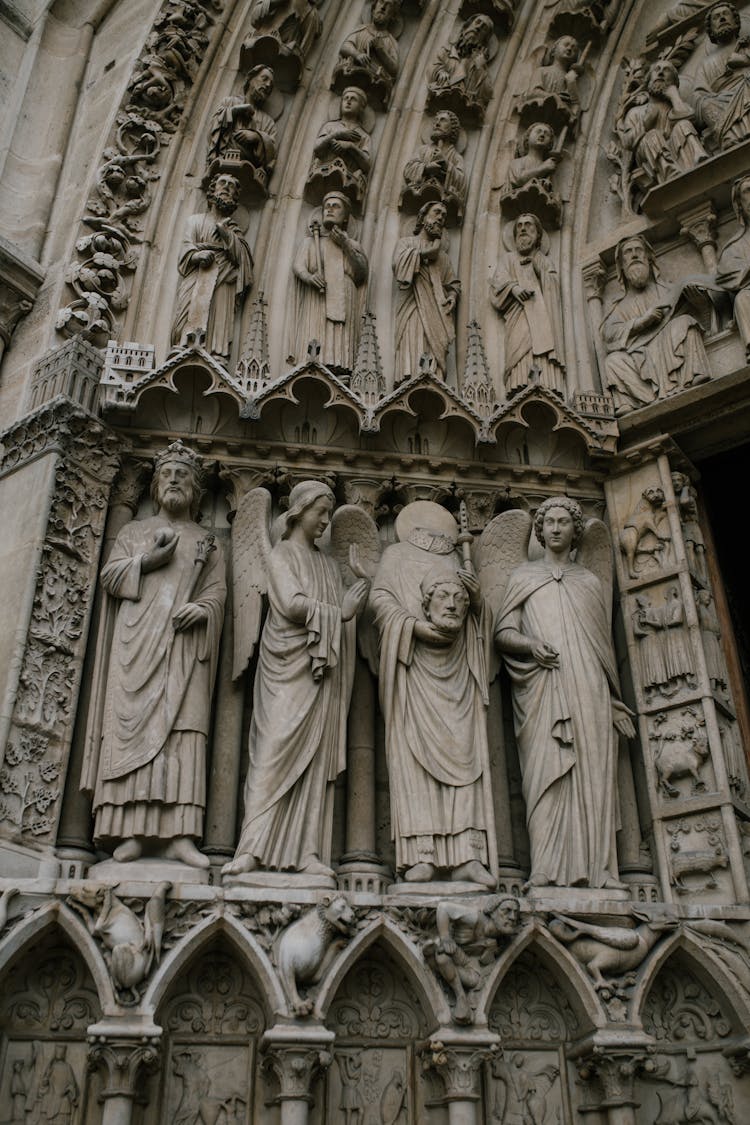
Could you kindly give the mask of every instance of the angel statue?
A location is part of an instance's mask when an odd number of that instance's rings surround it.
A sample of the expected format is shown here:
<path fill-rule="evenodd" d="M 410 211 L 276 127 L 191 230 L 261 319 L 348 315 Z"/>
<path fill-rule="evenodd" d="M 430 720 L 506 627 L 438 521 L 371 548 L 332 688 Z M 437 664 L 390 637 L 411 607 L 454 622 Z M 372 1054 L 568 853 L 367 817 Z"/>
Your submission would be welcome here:
<path fill-rule="evenodd" d="M 361 523 L 378 538 L 374 522 L 358 508 L 344 505 L 330 520 L 336 499 L 327 484 L 309 479 L 295 485 L 290 494 L 288 510 L 276 520 L 269 536 L 271 496 L 264 488 L 251 490 L 240 501 L 233 527 L 233 554 L 235 609 L 235 679 L 246 669 L 260 632 L 263 595 L 268 594 L 269 610 L 261 637 L 254 687 L 253 709 L 249 740 L 249 762 L 244 797 L 244 820 L 235 858 L 222 869 L 225 876 L 241 876 L 259 869 L 303 872 L 309 877 L 332 878 L 330 863 L 334 780 L 345 767 L 347 713 L 353 680 L 355 651 L 355 619 L 364 607 L 371 586 L 361 565 L 355 540 Z M 331 523 L 331 546 L 339 562 L 315 545 Z M 345 589 L 340 563 L 346 565 L 353 582 Z"/>
<path fill-rule="evenodd" d="M 510 511 L 497 516 L 484 531 L 478 545 L 478 558 L 492 558 L 491 600 L 496 611 L 495 640 L 504 657 L 512 681 L 514 722 L 520 760 L 531 853 L 530 887 L 545 886 L 619 888 L 615 841 L 616 825 L 617 733 L 631 739 L 635 733 L 629 710 L 620 700 L 611 634 L 612 550 L 608 532 L 601 520 L 584 520 L 579 504 L 564 495 L 542 502 L 533 520 L 533 531 L 543 550 L 541 558 L 530 542 L 532 519 L 526 512 Z"/>
<path fill-rule="evenodd" d="M 438 504 L 420 500 L 404 507 L 396 519 L 397 542 L 386 548 L 374 578 L 370 603 L 380 636 L 380 699 L 385 722 L 387 763 L 390 783 L 392 833 L 396 843 L 396 869 L 407 883 L 431 883 L 438 872 L 449 873 L 450 879 L 494 887 L 497 876 L 497 855 L 491 794 L 486 719 L 488 680 L 485 657 L 489 626 L 479 583 L 468 555 L 460 553 L 456 545 L 464 540 L 452 515 Z"/>

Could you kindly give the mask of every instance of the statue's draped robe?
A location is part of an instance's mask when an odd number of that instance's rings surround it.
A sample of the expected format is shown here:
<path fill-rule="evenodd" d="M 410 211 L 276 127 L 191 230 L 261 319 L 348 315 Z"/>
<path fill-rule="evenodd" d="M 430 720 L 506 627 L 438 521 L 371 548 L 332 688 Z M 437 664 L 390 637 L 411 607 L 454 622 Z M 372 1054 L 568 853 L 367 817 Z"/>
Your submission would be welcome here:
<path fill-rule="evenodd" d="M 251 15 L 251 23 L 256 33 L 252 36 L 253 42 L 264 35 L 273 34 L 288 48 L 292 48 L 304 59 L 322 28 L 322 21 L 317 7 L 309 7 L 305 0 L 288 0 L 281 10 L 269 0 L 257 0 Z"/>
<path fill-rule="evenodd" d="M 201 837 L 205 802 L 206 743 L 209 727 L 211 694 L 214 681 L 226 593 L 224 560 L 220 546 L 210 553 L 197 576 L 197 585 L 191 594 L 197 571 L 195 560 L 197 543 L 206 535 L 195 522 L 175 523 L 179 538 L 174 555 L 166 565 L 143 575 L 142 559 L 154 546 L 156 533 L 170 524 L 164 515 L 128 523 L 119 533 L 100 580 L 107 596 L 101 637 L 113 634 L 108 654 L 100 648 L 87 739 L 87 756 L 81 788 L 94 792 L 95 841 L 116 841 L 136 836 L 164 840 L 177 836 Z M 205 608 L 208 621 L 184 630 L 174 630 L 171 618 L 189 601 Z M 115 613 L 114 629 L 107 629 Z"/>
<path fill-rule="evenodd" d="M 649 185 L 661 183 L 680 172 L 692 170 L 696 163 L 706 158 L 706 152 L 701 143 L 689 111 L 675 111 L 666 101 L 650 100 L 642 105 L 637 105 L 628 111 L 618 128 L 619 135 L 625 149 L 633 151 L 637 165 L 646 175 Z"/>
<path fill-rule="evenodd" d="M 371 23 L 354 30 L 344 41 L 340 50 L 335 72 L 347 76 L 355 76 L 363 69 L 368 73 L 372 81 L 382 83 L 390 90 L 398 69 L 399 59 L 398 43 L 394 36 L 386 30 L 377 28 Z M 365 55 L 368 61 L 364 67 L 352 56 Z M 373 50 L 373 45 L 377 39 L 378 53 Z M 381 55 L 385 57 L 387 66 L 381 60 Z"/>
<path fill-rule="evenodd" d="M 617 800 L 617 740 L 612 717 L 612 696 L 618 692 L 609 616 L 601 584 L 592 572 L 573 562 L 556 568 L 542 560 L 522 565 L 512 572 L 495 630 L 502 650 L 502 629 L 516 630 L 526 637 L 541 638 L 559 650 L 559 668 L 544 668 L 530 657 L 503 653 L 513 684 L 513 709 L 531 849 L 532 874 L 560 886 L 588 885 L 596 888 L 617 877 L 615 841 Z"/>
<path fill-rule="evenodd" d="M 667 315 L 659 324 L 646 330 L 641 329 L 636 321 L 657 306 L 668 309 L 672 306 L 672 288 L 652 278 L 642 291 L 630 286 L 624 295 L 615 300 L 602 325 L 601 331 L 607 354 L 605 362 L 607 386 L 613 395 L 615 407 L 620 413 L 651 402 L 708 377 L 710 369 L 698 321 L 690 314 Z"/>
<path fill-rule="evenodd" d="M 563 336 L 559 276 L 548 256 L 538 249 L 528 256 L 512 252 L 502 254 L 492 280 L 492 303 L 505 319 L 505 378 L 506 390 L 509 395 L 529 385 L 532 366 L 538 371 L 540 384 L 560 394 L 564 394 Z M 523 302 L 514 297 L 513 287 L 517 285 L 534 292 L 534 296 Z"/>
<path fill-rule="evenodd" d="M 419 362 L 425 352 L 434 357 L 439 375 L 444 378 L 448 349 L 454 338 L 453 312 L 445 307 L 444 302 L 450 293 L 459 294 L 460 285 L 447 254 L 441 250 L 434 261 L 423 261 L 421 255 L 429 243 L 424 233 L 399 240 L 393 257 L 393 269 L 396 281 L 402 291 L 396 314 L 395 339 L 395 382 L 419 373 Z"/>
<path fill-rule="evenodd" d="M 738 143 L 750 136 L 750 59 L 742 66 L 729 68 L 727 64 L 731 57 L 748 56 L 747 48 L 738 49 L 738 41 L 715 46 L 706 57 L 696 73 L 694 87 L 695 103 L 699 120 L 708 127 L 717 146 L 723 149 Z"/>
<path fill-rule="evenodd" d="M 245 97 L 233 95 L 221 100 L 213 116 L 208 147 L 207 162 L 225 159 L 229 150 L 239 149 L 242 159 L 248 161 L 265 184 L 274 167 L 277 153 L 277 124 L 270 115 L 254 104 L 251 109 Z"/>
<path fill-rule="evenodd" d="M 314 155 L 308 179 L 325 174 L 334 166 L 341 168 L 342 189 L 351 183 L 355 186 L 358 199 L 363 199 L 367 184 L 367 174 L 350 153 L 336 153 L 331 143 L 342 129 L 356 134 L 355 145 L 368 159 L 371 155 L 371 136 L 357 121 L 345 121 L 341 119 L 335 119 L 326 122 L 321 128 L 316 139 Z"/>
<path fill-rule="evenodd" d="M 454 198 L 462 209 L 466 194 L 466 178 L 463 159 L 453 144 L 449 144 L 444 147 L 436 143 L 420 145 L 413 158 L 404 165 L 404 179 L 407 185 L 417 190 L 426 183 L 434 182 L 432 175 L 426 171 L 428 165 L 441 160 L 445 160 L 445 178 L 441 181 L 443 198 Z"/>
<path fill-rule="evenodd" d="M 402 870 L 422 861 L 450 869 L 473 859 L 495 869 L 496 851 L 489 773 L 486 723 L 487 683 L 484 623 L 469 612 L 464 627 L 450 645 L 437 647 L 414 639 L 415 621 L 425 619 L 419 582 L 436 567 L 457 570 L 458 559 L 450 546 L 450 555 L 408 542 L 392 545 L 385 550 L 373 583 L 371 601 L 380 635 L 379 691 L 386 732 L 386 745 L 397 868 Z"/>
<path fill-rule="evenodd" d="M 347 713 L 352 686 L 355 649 L 355 623 L 342 621 L 343 584 L 336 563 L 315 548 L 285 540 L 273 547 L 269 568 L 269 609 L 260 644 L 249 741 L 249 763 L 245 787 L 245 816 L 237 856 L 252 856 L 266 869 L 298 869 L 312 853 L 325 863 L 330 859 L 333 791 L 333 781 L 345 767 Z"/>
<path fill-rule="evenodd" d="M 358 243 L 350 241 L 351 252 L 347 253 L 322 231 L 318 243 L 311 235 L 304 240 L 297 254 L 294 265 L 296 279 L 296 309 L 292 354 L 298 362 L 304 361 L 310 341 L 317 340 L 321 347 L 320 359 L 325 364 L 350 370 L 353 369 L 361 314 L 361 287 L 367 277 L 367 258 Z M 321 264 L 327 288 L 322 292 L 302 279 L 318 272 Z M 318 249 L 322 259 L 318 264 Z"/>
<path fill-rule="evenodd" d="M 716 277 L 717 284 L 731 291 L 734 295 L 734 317 L 743 342 L 747 348 L 750 343 L 750 228 L 744 226 L 741 232 L 728 241 L 722 250 L 718 261 Z"/>
<path fill-rule="evenodd" d="M 198 213 L 189 219 L 178 267 L 182 278 L 178 292 L 176 312 L 170 341 L 176 346 L 185 346 L 188 333 L 200 329 L 205 332 L 205 349 L 213 355 L 228 357 L 234 329 L 236 300 L 251 286 L 253 279 L 253 262 L 248 244 L 231 218 L 219 218 L 211 213 Z M 212 264 L 206 267 L 197 264 L 196 253 L 207 250 L 215 255 Z"/>

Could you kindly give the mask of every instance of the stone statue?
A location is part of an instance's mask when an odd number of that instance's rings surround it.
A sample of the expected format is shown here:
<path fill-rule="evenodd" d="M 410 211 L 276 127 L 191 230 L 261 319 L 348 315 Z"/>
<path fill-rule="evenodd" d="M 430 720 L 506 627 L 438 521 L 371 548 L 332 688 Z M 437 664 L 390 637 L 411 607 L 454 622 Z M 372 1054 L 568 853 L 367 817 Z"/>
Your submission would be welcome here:
<path fill-rule="evenodd" d="M 517 146 L 517 155 L 510 163 L 505 184 L 501 187 L 501 202 L 505 213 L 513 217 L 528 210 L 538 215 L 541 221 L 555 228 L 559 227 L 562 213 L 562 201 L 553 186 L 553 178 L 563 154 L 562 146 L 565 130 L 560 134 L 560 142 L 556 143 L 555 134 L 551 126 L 542 120 L 531 124 L 522 135 Z"/>
<path fill-rule="evenodd" d="M 516 1125 L 535 1122 L 546 1123 L 559 1117 L 559 1092 L 556 1098 L 553 1091 L 560 1074 L 559 1067 L 551 1061 L 540 1067 L 535 1056 L 525 1055 L 519 1052 L 500 1051 L 490 1062 L 491 1075 L 497 1084 L 493 1109 L 493 1121 Z"/>
<path fill-rule="evenodd" d="M 312 1010 L 313 1004 L 310 999 L 303 1000 L 298 991 L 298 986 L 313 983 L 320 979 L 336 953 L 346 944 L 355 921 L 354 912 L 344 895 L 338 894 L 334 896 L 327 895 L 311 909 L 283 930 L 276 943 L 276 959 L 281 980 L 294 1012 L 299 1015 L 308 1015 Z"/>
<path fill-rule="evenodd" d="M 462 0 L 459 13 L 462 18 L 472 16 L 478 13 L 486 14 L 491 18 L 498 33 L 508 33 L 513 26 L 518 0 Z"/>
<path fill-rule="evenodd" d="M 734 294 L 734 319 L 745 350 L 746 360 L 750 363 L 750 176 L 744 176 L 735 181 L 732 190 L 732 205 L 741 229 L 724 246 L 719 256 L 716 278 L 717 283 Z"/>
<path fill-rule="evenodd" d="M 530 887 L 559 886 L 619 887 L 615 839 L 616 820 L 617 734 L 633 739 L 635 732 L 627 707 L 620 701 L 615 660 L 610 634 L 612 562 L 608 532 L 598 520 L 585 524 L 579 504 L 563 496 L 548 499 L 538 507 L 532 527 L 545 552 L 543 558 L 518 565 L 510 572 L 495 627 L 496 642 L 505 659 L 512 681 L 514 723 L 518 744 L 531 853 Z M 510 542 L 503 547 L 504 523 L 515 533 L 517 556 L 526 556 L 530 518 L 526 513 L 509 512 L 495 518 L 481 538 L 492 536 L 505 553 L 504 566 L 510 569 Z M 576 562 L 570 561 L 572 549 L 577 548 Z"/>
<path fill-rule="evenodd" d="M 544 106 L 558 119 L 561 126 L 575 124 L 581 111 L 578 83 L 585 67 L 585 59 L 589 45 L 582 51 L 577 39 L 571 35 L 563 35 L 550 44 L 544 53 L 541 65 L 533 73 L 527 93 L 522 97 L 522 113 L 534 115 L 534 119 L 540 119 L 534 112 Z"/>
<path fill-rule="evenodd" d="M 734 4 L 721 0 L 707 10 L 705 16 L 706 36 L 714 48 L 707 51 L 695 75 L 694 84 L 696 110 L 698 119 L 705 128 L 703 138 L 711 150 L 721 150 L 731 147 L 750 136 L 750 39 L 742 28 L 740 15 Z"/>
<path fill-rule="evenodd" d="M 304 61 L 322 29 L 322 21 L 319 11 L 322 0 L 255 0 L 251 11 L 250 22 L 253 29 L 243 42 L 240 60 L 240 69 L 246 72 L 261 63 L 272 66 L 276 80 L 283 89 L 293 91 L 299 82 Z"/>
<path fill-rule="evenodd" d="M 219 173 L 212 178 L 207 192 L 209 211 L 192 215 L 188 221 L 178 266 L 182 280 L 178 288 L 176 310 L 171 332 L 171 344 L 176 347 L 186 347 L 193 338 L 204 339 L 205 350 L 225 360 L 229 357 L 234 330 L 236 308 L 253 283 L 253 260 L 249 245 L 232 217 L 238 206 L 240 186 L 235 176 Z"/>
<path fill-rule="evenodd" d="M 612 985 L 605 977 L 621 977 L 626 973 L 638 969 L 653 948 L 666 932 L 674 930 L 678 923 L 676 916 L 658 920 L 631 907 L 631 912 L 637 923 L 634 927 L 600 925 L 560 914 L 554 915 L 548 924 L 549 930 L 557 940 L 569 947 L 572 954 L 587 970 L 597 990 L 611 989 Z"/>
<path fill-rule="evenodd" d="M 684 622 L 684 608 L 678 587 L 672 586 L 667 589 L 663 607 L 654 607 L 648 594 L 640 594 L 635 598 L 636 608 L 632 617 L 634 635 L 638 638 L 644 694 L 649 702 L 655 695 L 668 699 L 684 688 L 695 688 L 695 674 L 683 628 Z"/>
<path fill-rule="evenodd" d="M 357 580 L 345 590 L 338 564 L 315 545 L 330 523 L 335 500 L 329 486 L 310 479 L 293 486 L 287 511 L 275 522 L 272 549 L 268 532 L 271 498 L 264 488 L 250 491 L 239 504 L 233 527 L 235 606 L 235 676 L 244 670 L 259 634 L 263 592 L 268 592 L 269 611 L 262 632 L 255 679 L 242 830 L 235 858 L 223 868 L 224 875 L 239 876 L 260 869 L 303 872 L 309 877 L 331 878 L 330 858 L 334 780 L 345 767 L 346 723 L 355 659 L 355 617 L 365 604 L 370 586 L 355 558 L 351 560 Z M 346 537 L 346 508 L 338 512 L 331 534 Z"/>
<path fill-rule="evenodd" d="M 275 165 L 277 152 L 277 130 L 275 120 L 262 108 L 274 89 L 274 76 L 270 66 L 259 64 L 250 70 L 244 81 L 244 96 L 232 95 L 222 100 L 213 116 L 206 161 L 209 177 L 219 171 L 228 171 L 237 175 L 251 203 L 261 202 L 267 197 L 268 184 Z"/>
<path fill-rule="evenodd" d="M 698 516 L 697 493 L 687 474 L 680 472 L 673 472 L 671 476 L 679 513 L 683 539 L 690 573 L 701 583 L 707 583 L 709 579 L 706 561 L 706 552 L 705 543 Z"/>
<path fill-rule="evenodd" d="M 34 1110 L 35 1118 L 41 1125 L 72 1125 L 74 1114 L 80 1100 L 80 1089 L 72 1067 L 66 1058 L 67 1048 L 65 1044 L 55 1044 L 53 1051 L 53 1056 L 40 1079 Z"/>
<path fill-rule="evenodd" d="M 427 942 L 423 948 L 424 956 L 450 987 L 454 995 L 453 1019 L 457 1024 L 472 1023 L 472 1012 L 467 993 L 477 987 L 482 978 L 481 968 L 493 964 L 500 952 L 501 942 L 513 936 L 518 929 L 520 916 L 518 900 L 511 897 L 491 896 L 476 906 L 456 901 L 440 901 L 436 909 L 436 926 L 439 940 Z"/>
<path fill-rule="evenodd" d="M 505 321 L 505 355 L 504 378 L 508 398 L 535 381 L 562 397 L 565 391 L 564 380 L 562 309 L 559 278 L 544 242 L 548 242 L 540 220 L 534 214 L 522 214 L 514 221 L 512 231 L 513 249 L 501 254 L 491 284 L 491 301 Z"/>
<path fill-rule="evenodd" d="M 433 357 L 440 377 L 445 378 L 448 350 L 454 338 L 454 312 L 460 291 L 460 284 L 443 244 L 447 210 L 442 202 L 431 202 L 423 205 L 418 214 L 413 236 L 401 238 L 396 246 L 393 259 L 393 271 L 401 296 L 396 315 L 395 379 L 397 383 L 418 373 L 422 356 L 426 353 Z"/>
<path fill-rule="evenodd" d="M 451 879 L 494 887 L 497 865 L 488 758 L 486 718 L 488 676 L 485 661 L 486 617 L 478 579 L 456 550 L 458 528 L 452 515 L 438 505 L 427 501 L 408 504 L 400 513 L 395 524 L 398 542 L 386 548 L 373 581 L 371 604 L 380 637 L 379 691 L 386 732 L 386 755 L 390 782 L 392 834 L 396 842 L 396 870 L 406 882 L 430 883 L 438 872 L 448 872 Z"/>
<path fill-rule="evenodd" d="M 357 85 L 365 90 L 373 107 L 383 109 L 387 106 L 399 66 L 399 56 L 397 40 L 392 32 L 400 17 L 400 0 L 371 0 L 371 22 L 353 31 L 345 40 L 339 50 L 339 58 L 333 73 L 332 88 L 340 93 L 348 85 Z"/>
<path fill-rule="evenodd" d="M 713 597 L 708 589 L 697 591 L 696 598 L 698 618 L 701 631 L 708 675 L 712 690 L 726 699 L 728 693 L 728 672 L 721 644 L 721 628 Z"/>
<path fill-rule="evenodd" d="M 314 147 L 314 157 L 309 171 L 305 189 L 305 197 L 309 203 L 319 204 L 327 191 L 336 190 L 344 192 L 356 208 L 360 209 L 365 196 L 371 163 L 371 142 L 370 135 L 363 122 L 367 109 L 367 97 L 364 91 L 356 86 L 347 86 L 340 95 L 340 117 L 325 123 L 318 134 Z"/>
<path fill-rule="evenodd" d="M 294 322 L 295 339 L 293 354 L 298 363 L 304 360 L 310 341 L 317 340 L 321 347 L 320 360 L 335 371 L 350 373 L 354 365 L 361 314 L 361 296 L 368 274 L 368 261 L 361 245 L 347 234 L 351 206 L 347 196 L 335 191 L 325 195 L 322 208 L 322 224 L 314 221 L 295 258 L 294 273 L 297 280 L 296 307 Z"/>
<path fill-rule="evenodd" d="M 100 578 L 107 597 L 97 652 L 97 667 L 86 739 L 87 756 L 81 788 L 93 793 L 94 841 L 105 850 L 115 844 L 114 859 L 125 863 L 148 853 L 205 869 L 210 863 L 194 844 L 202 836 L 206 778 L 206 743 L 226 592 L 222 549 L 195 522 L 201 494 L 200 464 L 196 455 L 176 440 L 157 458 L 151 489 L 156 515 L 128 523 L 119 533 Z"/>
<path fill-rule="evenodd" d="M 343 1117 L 343 1125 L 360 1125 L 364 1122 L 365 1106 L 361 1090 L 363 1078 L 362 1049 L 354 1049 L 336 1053 L 334 1057 L 339 1071 L 341 1090 L 339 1109 Z"/>
<path fill-rule="evenodd" d="M 615 120 L 615 133 L 623 152 L 622 167 L 624 179 L 623 187 L 624 197 L 630 200 L 634 185 L 629 181 L 636 180 L 638 189 L 643 192 L 655 185 L 663 183 L 681 172 L 689 171 L 708 155 L 698 136 L 695 113 L 679 92 L 679 78 L 676 66 L 668 59 L 659 59 L 646 70 L 641 66 L 626 86 Z"/>
<path fill-rule="evenodd" d="M 453 109 L 461 119 L 473 124 L 482 124 L 486 107 L 492 95 L 492 85 L 489 75 L 489 62 L 496 47 L 493 22 L 488 15 L 478 14 L 465 22 L 455 42 L 441 49 L 428 80 L 428 107 Z"/>
<path fill-rule="evenodd" d="M 430 143 L 420 145 L 414 155 L 404 166 L 404 187 L 401 194 L 400 206 L 410 210 L 417 210 L 428 201 L 435 200 L 443 202 L 447 208 L 448 221 L 457 222 L 463 217 L 467 183 L 463 160 L 456 147 L 460 132 L 460 121 L 456 114 L 449 110 L 441 110 L 435 115 L 430 132 Z"/>
<path fill-rule="evenodd" d="M 663 567 L 672 556 L 671 545 L 671 533 L 663 488 L 650 486 L 643 491 L 634 509 L 627 518 L 619 535 L 620 548 L 625 558 L 626 571 L 631 580 L 637 580 L 642 573 Z"/>
<path fill-rule="evenodd" d="M 643 235 L 637 235 L 620 241 L 615 253 L 617 275 L 624 292 L 614 300 L 601 325 L 601 335 L 607 353 L 605 363 L 605 382 L 613 397 L 616 415 L 620 415 L 710 378 L 710 367 L 703 343 L 701 326 L 695 314 L 704 312 L 708 303 L 707 278 L 684 278 L 671 286 L 660 279 L 653 250 Z"/>

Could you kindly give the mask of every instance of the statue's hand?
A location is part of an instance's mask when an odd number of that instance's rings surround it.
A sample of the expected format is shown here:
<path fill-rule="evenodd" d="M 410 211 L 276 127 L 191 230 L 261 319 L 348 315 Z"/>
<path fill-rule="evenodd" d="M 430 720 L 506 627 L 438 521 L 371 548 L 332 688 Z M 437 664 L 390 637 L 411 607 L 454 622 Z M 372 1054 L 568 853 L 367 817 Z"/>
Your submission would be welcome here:
<path fill-rule="evenodd" d="M 349 545 L 349 556 L 348 560 L 349 566 L 356 578 L 364 579 L 369 581 L 370 577 L 362 564 L 360 556 L 359 546 L 356 542 Z"/>
<path fill-rule="evenodd" d="M 436 951 L 448 957 L 453 957 L 457 951 L 457 945 L 455 941 L 449 937 L 445 939 L 440 939 L 436 945 Z"/>
<path fill-rule="evenodd" d="M 458 575 L 469 596 L 470 605 L 473 612 L 477 612 L 481 609 L 482 601 L 481 589 L 479 581 L 476 575 L 472 571 L 462 568 L 458 570 Z"/>
<path fill-rule="evenodd" d="M 167 564 L 173 556 L 180 536 L 172 527 L 166 527 L 158 530 L 154 538 L 154 547 L 143 557 L 141 566 L 143 573 L 149 573 Z"/>
<path fill-rule="evenodd" d="M 198 624 L 205 623 L 208 619 L 208 613 L 207 609 L 199 604 L 188 602 L 173 616 L 172 620 L 173 628 L 177 631 L 183 631 Z"/>
<path fill-rule="evenodd" d="M 310 275 L 310 284 L 321 292 L 324 292 L 326 288 L 326 284 L 325 279 L 321 273 L 317 272 Z"/>
<path fill-rule="evenodd" d="M 194 256 L 196 263 L 202 268 L 208 268 L 214 263 L 214 252 L 210 250 L 204 250 L 202 251 L 198 251 Z"/>
<path fill-rule="evenodd" d="M 346 621 L 350 620 L 362 611 L 366 603 L 370 588 L 370 581 L 366 578 L 359 578 L 346 592 L 342 604 L 342 618 Z"/>
<path fill-rule="evenodd" d="M 536 662 L 541 666 L 547 668 L 557 668 L 560 666 L 558 649 L 544 641 L 536 641 L 532 643 L 531 651 L 531 655 Z"/>
<path fill-rule="evenodd" d="M 634 725 L 632 721 L 632 712 L 621 701 L 612 699 L 612 719 L 615 729 L 624 737 L 630 739 L 635 738 L 636 733 Z"/>
<path fill-rule="evenodd" d="M 442 646 L 449 646 L 455 639 L 456 633 L 443 631 L 431 623 L 417 620 L 414 627 L 414 635 L 417 640 L 430 644 Z"/>

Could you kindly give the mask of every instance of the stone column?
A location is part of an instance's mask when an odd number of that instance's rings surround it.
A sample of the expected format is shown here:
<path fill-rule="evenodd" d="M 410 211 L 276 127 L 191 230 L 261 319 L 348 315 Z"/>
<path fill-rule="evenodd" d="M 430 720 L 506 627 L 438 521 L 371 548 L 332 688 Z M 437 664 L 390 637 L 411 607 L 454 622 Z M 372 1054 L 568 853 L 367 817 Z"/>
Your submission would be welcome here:
<path fill-rule="evenodd" d="M 602 260 L 598 257 L 582 266 L 583 286 L 589 312 L 589 324 L 603 390 L 606 391 L 605 378 L 605 352 L 601 337 L 600 329 L 603 317 L 603 295 L 606 278 L 606 270 Z"/>
<path fill-rule="evenodd" d="M 280 1105 L 280 1125 L 307 1125 L 310 1106 L 314 1103 L 311 1091 L 314 1080 L 331 1064 L 333 1057 L 331 1049 L 335 1034 L 322 1027 L 304 1029 L 296 1027 L 281 1027 L 265 1032 L 262 1045 L 263 1055 L 262 1068 L 276 1079 L 279 1092 L 271 1101 Z"/>
<path fill-rule="evenodd" d="M 345 863 L 363 859 L 369 862 L 377 862 L 375 847 L 375 766 L 374 762 L 375 744 L 375 689 L 373 679 L 363 660 L 357 657 L 348 723 L 347 802 L 346 847 Z"/>
<path fill-rule="evenodd" d="M 717 268 L 717 217 L 715 209 L 711 200 L 703 200 L 678 216 L 681 234 L 690 238 L 700 253 L 706 273 L 714 275 Z"/>
<path fill-rule="evenodd" d="M 483 1064 L 500 1051 L 499 1042 L 470 1038 L 448 1041 L 447 1038 L 431 1040 L 427 1049 L 426 1065 L 437 1072 L 444 1083 L 449 1125 L 478 1125 L 479 1120 L 478 1107 L 481 1097 L 481 1077 Z"/>
<path fill-rule="evenodd" d="M 160 1057 L 158 1036 L 147 1034 L 134 1038 L 95 1032 L 89 1035 L 88 1065 L 91 1070 L 102 1068 L 105 1080 L 102 1096 L 103 1105 L 102 1125 L 131 1125 L 135 1099 L 141 1091 L 142 1081 L 146 1074 L 159 1068 Z"/>

